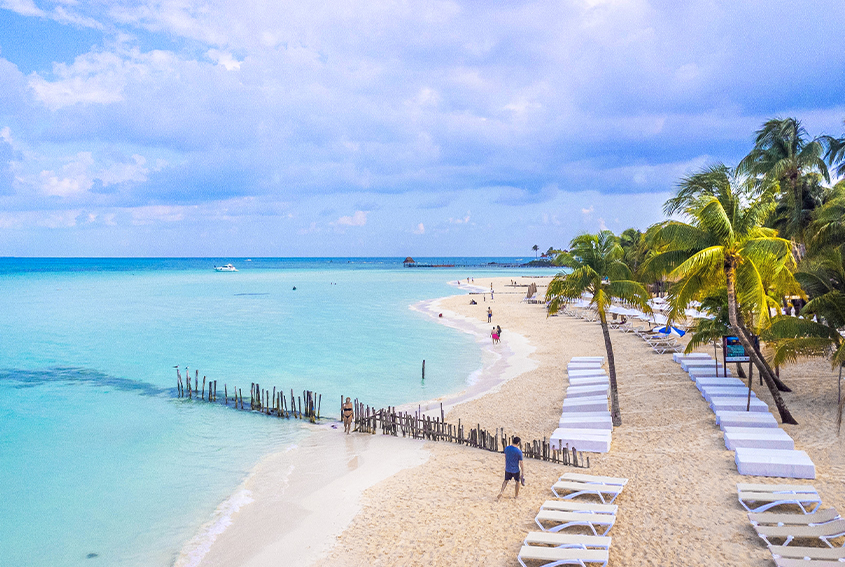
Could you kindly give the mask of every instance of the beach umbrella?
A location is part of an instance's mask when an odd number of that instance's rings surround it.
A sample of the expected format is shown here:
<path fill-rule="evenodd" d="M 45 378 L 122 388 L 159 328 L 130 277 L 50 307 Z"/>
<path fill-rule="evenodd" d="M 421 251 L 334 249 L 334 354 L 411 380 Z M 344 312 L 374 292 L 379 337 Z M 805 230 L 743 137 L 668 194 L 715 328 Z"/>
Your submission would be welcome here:
<path fill-rule="evenodd" d="M 657 329 L 655 331 L 663 334 L 670 335 L 674 334 L 678 336 L 683 336 L 687 333 L 682 330 L 670 325 L 665 326 Z"/>
<path fill-rule="evenodd" d="M 656 324 L 659 325 L 665 325 L 668 321 L 667 317 L 665 315 L 659 314 L 654 314 L 652 321 Z"/>

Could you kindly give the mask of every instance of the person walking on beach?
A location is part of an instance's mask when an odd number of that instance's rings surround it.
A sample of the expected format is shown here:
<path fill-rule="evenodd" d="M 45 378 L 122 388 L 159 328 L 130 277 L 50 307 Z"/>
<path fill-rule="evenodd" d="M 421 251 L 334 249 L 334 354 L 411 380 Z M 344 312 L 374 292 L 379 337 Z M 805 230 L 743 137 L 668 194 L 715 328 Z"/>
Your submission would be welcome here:
<path fill-rule="evenodd" d="M 497 332 L 496 327 L 493 327 L 491 334 L 491 336 L 493 344 L 497 344 L 499 341 L 499 335 Z"/>
<path fill-rule="evenodd" d="M 521 482 L 523 482 L 524 475 L 523 460 L 523 454 L 518 446 L 521 440 L 519 437 L 513 437 L 511 444 L 504 449 L 505 461 L 505 477 L 500 492 L 497 497 L 497 501 L 500 499 L 506 487 L 507 483 L 511 480 L 515 480 L 515 494 L 514 498 L 518 497 Z"/>
<path fill-rule="evenodd" d="M 489 324 L 492 320 L 492 308 L 488 307 L 487 313 L 488 317 L 488 322 Z"/>
<path fill-rule="evenodd" d="M 344 426 L 344 431 L 347 435 L 351 432 L 352 422 L 353 422 L 354 410 L 352 402 L 351 404 L 351 400 L 348 396 L 345 402 L 342 406 L 342 419 Z"/>
<path fill-rule="evenodd" d="M 500 326 L 498 324 L 495 331 L 500 341 L 501 338 L 502 332 L 502 331 Z"/>

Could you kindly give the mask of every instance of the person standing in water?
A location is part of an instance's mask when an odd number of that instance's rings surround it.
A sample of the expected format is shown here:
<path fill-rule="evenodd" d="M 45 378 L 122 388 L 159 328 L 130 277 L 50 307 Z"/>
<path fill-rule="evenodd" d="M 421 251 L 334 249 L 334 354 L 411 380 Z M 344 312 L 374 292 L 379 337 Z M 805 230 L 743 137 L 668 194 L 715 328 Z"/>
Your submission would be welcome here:
<path fill-rule="evenodd" d="M 347 397 L 345 402 L 342 406 L 342 419 L 344 426 L 344 432 L 348 435 L 351 431 L 354 414 L 354 409 L 350 399 L 351 398 Z"/>

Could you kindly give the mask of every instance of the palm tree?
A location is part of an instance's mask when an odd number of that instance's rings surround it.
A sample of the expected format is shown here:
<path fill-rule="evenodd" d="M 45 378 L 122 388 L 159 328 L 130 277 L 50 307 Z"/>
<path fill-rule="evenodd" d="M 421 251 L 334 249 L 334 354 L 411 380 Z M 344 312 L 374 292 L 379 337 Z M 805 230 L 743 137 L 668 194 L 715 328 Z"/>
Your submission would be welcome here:
<path fill-rule="evenodd" d="M 665 221 L 652 233 L 652 242 L 664 250 L 647 260 L 648 270 L 667 274 L 674 283 L 670 289 L 670 319 L 677 319 L 691 301 L 712 295 L 721 288 L 726 289 L 730 328 L 745 348 L 746 352 L 765 380 L 784 423 L 795 423 L 778 390 L 776 377 L 756 348 L 743 313 L 752 313 L 755 319 L 752 324 L 758 328 L 766 326 L 771 318 L 770 307 L 779 305 L 769 294 L 772 288 L 795 290 L 798 286 L 790 274 L 795 262 L 789 241 L 778 237 L 773 229 L 762 227 L 775 205 L 773 191 L 754 196 L 754 180 L 740 175 L 720 164 L 683 180 L 676 197 L 665 204 L 667 211 L 682 212 L 691 222 Z"/>
<path fill-rule="evenodd" d="M 845 137 L 839 138 L 834 138 L 830 136 L 820 136 L 821 143 L 827 148 L 825 156 L 831 168 L 838 166 L 835 173 L 840 177 L 845 176 Z"/>
<path fill-rule="evenodd" d="M 828 248 L 805 260 L 800 271 L 794 275 L 810 296 L 810 300 L 801 311 L 803 319 L 786 316 L 776 318 L 764 335 L 773 350 L 773 363 L 780 364 L 796 362 L 799 357 L 830 357 L 832 367 L 845 365 L 845 341 L 837 329 L 845 327 L 845 251 L 841 248 Z"/>
<path fill-rule="evenodd" d="M 623 251 L 617 239 L 610 230 L 606 230 L 596 234 L 583 234 L 576 237 L 570 242 L 570 251 L 560 253 L 554 261 L 555 265 L 572 269 L 570 274 L 560 273 L 552 279 L 548 287 L 546 297 L 549 302 L 549 315 L 556 313 L 560 308 L 588 294 L 592 295 L 590 302 L 598 312 L 603 334 L 609 366 L 612 422 L 614 426 L 622 425 L 618 396 L 615 363 L 606 314 L 613 300 L 618 300 L 627 305 L 638 307 L 646 312 L 651 312 L 647 302 L 649 298 L 648 293 L 641 284 L 632 280 L 631 269 L 622 261 Z"/>
<path fill-rule="evenodd" d="M 806 205 L 813 203 L 813 199 L 809 199 L 805 193 L 812 193 L 813 183 L 806 180 L 807 175 L 815 174 L 830 182 L 829 173 L 823 158 L 825 151 L 823 140 L 808 140 L 808 134 L 799 121 L 794 118 L 776 118 L 768 121 L 758 130 L 754 148 L 739 164 L 738 171 L 751 176 L 759 181 L 763 190 L 774 187 L 780 195 L 782 210 L 788 214 L 791 237 L 796 242 L 799 254 L 803 256 L 803 228 L 808 220 L 805 211 Z"/>
<path fill-rule="evenodd" d="M 537 257 L 537 253 L 539 249 L 539 246 L 535 244 L 532 248 L 533 251 L 535 251 L 535 258 Z"/>
<path fill-rule="evenodd" d="M 641 231 L 634 228 L 629 228 L 622 232 L 619 238 L 620 245 L 622 246 L 624 253 L 623 259 L 635 275 L 638 274 L 640 266 L 645 261 L 646 251 L 644 244 L 644 235 Z"/>

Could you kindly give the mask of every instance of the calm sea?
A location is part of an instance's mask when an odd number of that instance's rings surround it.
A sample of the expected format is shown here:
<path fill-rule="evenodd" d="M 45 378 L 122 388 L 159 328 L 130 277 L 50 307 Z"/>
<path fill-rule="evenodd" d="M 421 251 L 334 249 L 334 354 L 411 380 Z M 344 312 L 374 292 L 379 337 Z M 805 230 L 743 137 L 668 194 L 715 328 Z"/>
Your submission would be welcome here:
<path fill-rule="evenodd" d="M 304 388 L 322 393 L 323 413 L 337 416 L 340 395 L 350 395 L 377 406 L 422 400 L 459 390 L 482 361 L 473 337 L 443 326 L 408 308 L 415 302 L 459 292 L 447 283 L 460 278 L 550 272 L 479 267 L 489 262 L 512 263 L 514 258 L 465 258 L 417 259 L 431 263 L 475 266 L 437 269 L 403 268 L 400 259 L 32 259 L 0 258 L 0 547 L 5 565 L 140 566 L 172 564 L 183 545 L 235 489 L 262 456 L 295 443 L 302 431 L 298 424 L 176 398 L 176 365 L 226 385 L 240 387 L 247 397 L 251 381 L 301 393 Z M 234 263 L 240 271 L 220 274 L 212 266 Z M 426 381 L 420 381 L 422 359 L 426 359 Z"/>

